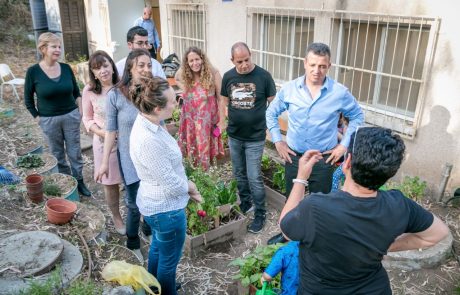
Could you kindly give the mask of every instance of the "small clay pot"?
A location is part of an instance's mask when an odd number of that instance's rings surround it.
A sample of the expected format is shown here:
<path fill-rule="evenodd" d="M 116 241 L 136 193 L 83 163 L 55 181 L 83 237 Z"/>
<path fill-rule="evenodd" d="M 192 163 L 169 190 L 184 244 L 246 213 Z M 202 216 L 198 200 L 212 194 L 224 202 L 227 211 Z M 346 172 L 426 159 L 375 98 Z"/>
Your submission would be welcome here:
<path fill-rule="evenodd" d="M 52 198 L 54 199 L 49 199 L 46 203 L 47 216 L 49 222 L 54 224 L 61 225 L 69 222 L 72 218 L 77 210 L 77 206 L 74 202 L 59 198 Z"/>
<path fill-rule="evenodd" d="M 43 176 L 42 176 L 38 174 L 31 174 L 25 178 L 26 187 L 27 189 L 27 193 L 32 202 L 37 203 L 39 203 L 43 201 Z"/>

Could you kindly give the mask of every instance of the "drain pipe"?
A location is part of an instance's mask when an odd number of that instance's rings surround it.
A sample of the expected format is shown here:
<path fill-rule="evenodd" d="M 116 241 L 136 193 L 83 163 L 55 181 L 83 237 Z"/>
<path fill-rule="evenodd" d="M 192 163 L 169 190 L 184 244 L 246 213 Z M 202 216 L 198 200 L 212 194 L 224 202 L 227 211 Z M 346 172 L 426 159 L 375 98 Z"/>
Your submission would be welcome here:
<path fill-rule="evenodd" d="M 439 187 L 439 192 L 437 197 L 437 201 L 440 202 L 441 202 L 444 194 L 445 189 L 449 179 L 453 166 L 451 163 L 445 163 L 444 168 L 442 175 L 442 178 L 441 183 Z"/>

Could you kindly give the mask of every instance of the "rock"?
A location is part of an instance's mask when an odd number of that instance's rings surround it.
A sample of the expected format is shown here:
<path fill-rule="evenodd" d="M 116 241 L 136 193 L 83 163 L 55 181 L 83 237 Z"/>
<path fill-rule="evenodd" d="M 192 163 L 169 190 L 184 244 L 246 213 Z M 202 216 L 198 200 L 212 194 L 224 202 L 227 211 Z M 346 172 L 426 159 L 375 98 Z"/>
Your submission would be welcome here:
<path fill-rule="evenodd" d="M 387 254 L 382 262 L 383 266 L 387 269 L 400 269 L 408 271 L 417 270 L 424 268 L 433 268 L 443 263 L 451 254 L 453 239 L 452 235 L 450 232 L 449 235 L 439 243 L 432 247 L 421 250 L 414 250 L 395 252 L 390 252 Z"/>
<path fill-rule="evenodd" d="M 130 286 L 120 286 L 115 288 L 109 289 L 104 289 L 103 294 L 104 295 L 132 295 L 136 294 L 132 287 Z"/>

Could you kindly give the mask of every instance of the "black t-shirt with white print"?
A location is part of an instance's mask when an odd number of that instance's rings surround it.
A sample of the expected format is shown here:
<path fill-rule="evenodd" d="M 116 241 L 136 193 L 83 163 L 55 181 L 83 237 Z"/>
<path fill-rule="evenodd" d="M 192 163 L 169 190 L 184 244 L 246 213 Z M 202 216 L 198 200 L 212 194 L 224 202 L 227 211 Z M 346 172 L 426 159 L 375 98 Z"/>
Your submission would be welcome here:
<path fill-rule="evenodd" d="M 266 133 L 265 134 L 266 126 L 265 113 L 267 106 L 267 98 L 276 95 L 276 89 L 274 81 L 270 73 L 256 65 L 253 71 L 247 74 L 239 74 L 234 67 L 224 74 L 222 82 L 221 95 L 229 98 L 228 113 L 229 121 L 228 123 L 227 132 L 230 137 L 243 141 L 261 141 L 265 139 Z"/>

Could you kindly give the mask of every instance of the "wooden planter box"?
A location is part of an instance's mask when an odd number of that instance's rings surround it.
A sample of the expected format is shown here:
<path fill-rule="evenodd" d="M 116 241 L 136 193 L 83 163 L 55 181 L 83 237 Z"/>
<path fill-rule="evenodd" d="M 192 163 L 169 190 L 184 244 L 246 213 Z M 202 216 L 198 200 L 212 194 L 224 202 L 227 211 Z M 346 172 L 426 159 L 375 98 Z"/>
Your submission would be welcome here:
<path fill-rule="evenodd" d="M 239 219 L 222 225 L 217 228 L 202 234 L 194 237 L 187 235 L 186 238 L 184 248 L 184 254 L 188 256 L 196 256 L 200 250 L 204 249 L 210 246 L 237 238 L 242 236 L 246 234 L 247 230 L 247 217 L 239 213 Z"/>
<path fill-rule="evenodd" d="M 286 197 L 280 193 L 265 185 L 264 184 L 266 197 L 266 202 L 272 206 L 273 207 L 279 210 L 282 210 L 284 206 L 286 201 Z"/>

